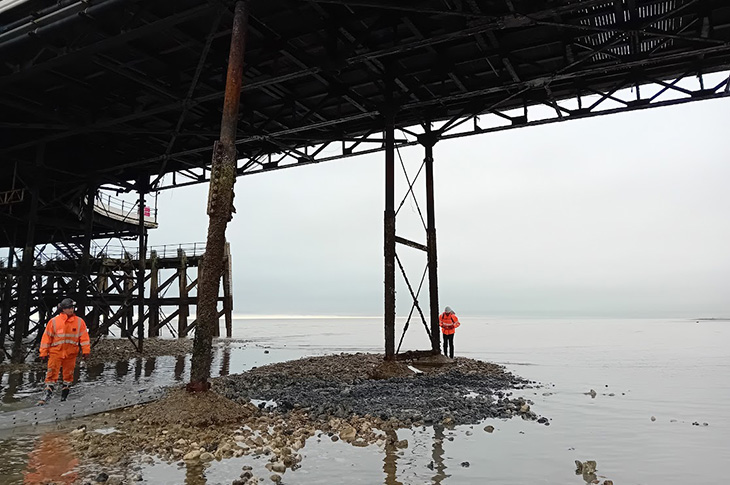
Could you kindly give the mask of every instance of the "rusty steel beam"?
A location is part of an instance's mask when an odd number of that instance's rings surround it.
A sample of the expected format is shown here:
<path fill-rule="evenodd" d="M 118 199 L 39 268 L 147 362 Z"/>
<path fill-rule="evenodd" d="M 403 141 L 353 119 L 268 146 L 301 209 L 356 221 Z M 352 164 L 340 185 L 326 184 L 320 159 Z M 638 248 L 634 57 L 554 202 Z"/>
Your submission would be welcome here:
<path fill-rule="evenodd" d="M 145 307 L 144 296 L 145 292 L 146 254 L 146 229 L 144 223 L 145 192 L 147 189 L 148 180 L 141 178 L 138 181 L 138 188 L 139 192 L 138 207 L 139 255 L 137 280 L 139 305 L 138 304 L 137 341 L 137 349 L 140 354 L 143 350 L 144 332 L 144 321 Z M 130 334 L 134 331 L 130 328 Z"/>
<path fill-rule="evenodd" d="M 387 106 L 387 112 L 385 116 L 385 200 L 384 223 L 384 255 L 385 277 L 384 282 L 385 286 L 384 303 L 385 345 L 385 360 L 395 360 L 395 318 L 396 314 L 395 283 L 396 236 L 395 203 L 395 143 L 394 112 L 392 106 Z"/>
<path fill-rule="evenodd" d="M 429 287 L 430 315 L 430 320 L 432 352 L 440 355 L 439 305 L 437 269 L 437 248 L 436 239 L 435 216 L 434 181 L 433 170 L 433 147 L 437 140 L 431 132 L 429 125 L 426 125 L 426 133 L 421 140 L 425 149 L 426 191 L 427 213 L 427 252 Z"/>
<path fill-rule="evenodd" d="M 236 135 L 243 71 L 246 34 L 248 22 L 248 0 L 244 0 L 236 2 L 232 31 L 220 137 L 213 150 L 211 178 L 209 189 L 208 208 L 209 222 L 205 257 L 198 287 L 197 327 L 195 333 L 190 382 L 186 388 L 190 391 L 206 391 L 210 386 L 209 382 L 212 358 L 212 336 L 218 321 L 217 303 L 218 291 L 223 270 L 226 227 L 232 217 L 233 209 L 234 185 L 236 178 Z"/>

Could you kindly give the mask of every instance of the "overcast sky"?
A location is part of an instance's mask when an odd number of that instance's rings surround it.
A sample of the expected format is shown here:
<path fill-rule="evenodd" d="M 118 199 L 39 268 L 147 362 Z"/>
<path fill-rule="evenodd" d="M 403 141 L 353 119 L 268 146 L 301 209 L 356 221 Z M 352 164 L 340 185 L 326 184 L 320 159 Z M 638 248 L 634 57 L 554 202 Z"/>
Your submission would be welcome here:
<path fill-rule="evenodd" d="M 441 309 L 447 304 L 463 315 L 694 317 L 730 317 L 730 148 L 730 100 L 723 99 L 442 141 L 435 146 L 435 187 Z M 228 227 L 233 256 L 235 314 L 383 315 L 383 255 L 384 153 L 375 154 L 239 178 L 236 185 L 236 215 Z M 150 245 L 205 240 L 207 228 L 206 204 L 207 184 L 162 192 L 158 198 L 160 228 L 151 232 Z M 399 236 L 426 243 L 414 205 L 407 202 L 396 220 Z M 425 265 L 425 255 L 416 250 L 398 246 L 413 284 L 417 285 Z M 421 146 L 399 151 L 413 172 L 424 158 Z M 411 299 L 398 273 L 398 315 L 407 315 Z M 407 186 L 398 178 L 398 203 Z"/>

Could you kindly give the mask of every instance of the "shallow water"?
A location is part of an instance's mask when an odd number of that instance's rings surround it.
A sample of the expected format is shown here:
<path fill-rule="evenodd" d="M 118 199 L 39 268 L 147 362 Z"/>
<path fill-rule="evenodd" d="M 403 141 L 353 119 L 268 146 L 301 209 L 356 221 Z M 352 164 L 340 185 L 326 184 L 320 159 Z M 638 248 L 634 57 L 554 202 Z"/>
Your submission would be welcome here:
<path fill-rule="evenodd" d="M 358 448 L 323 437 L 310 439 L 303 450 L 302 469 L 284 474 L 284 483 L 302 484 L 341 483 L 344 475 L 349 483 L 419 484 L 423 483 L 584 484 L 582 477 L 574 475 L 574 460 L 597 460 L 599 474 L 619 484 L 710 484 L 722 479 L 730 450 L 730 419 L 724 410 L 730 397 L 730 352 L 730 321 L 719 321 L 575 319 L 571 320 L 476 318 L 465 317 L 455 339 L 456 355 L 500 362 L 519 375 L 543 383 L 544 388 L 524 391 L 538 414 L 552 418 L 550 427 L 520 420 L 488 420 L 476 427 L 462 426 L 440 432 L 431 428 L 399 431 L 399 437 L 410 440 L 406 450 L 382 450 L 376 447 Z M 359 351 L 378 352 L 382 347 L 382 319 L 307 319 L 235 320 L 234 337 L 251 339 L 251 327 L 257 330 L 252 342 L 235 340 L 217 348 L 213 374 L 237 373 L 258 365 L 310 355 Z M 77 393 L 90 386 L 144 386 L 183 382 L 189 371 L 189 358 L 163 357 L 81 370 Z M 258 476 L 268 477 L 262 459 L 244 458 L 212 463 L 208 468 L 187 469 L 160 463 L 144 466 L 145 483 L 227 484 L 239 476 L 243 463 L 254 466 Z M 39 440 L 21 430 L 0 442 L 0 476 L 8 477 L 9 483 L 21 483 L 29 452 Z M 26 373 L 21 378 L 4 375 L 1 410 L 14 409 L 36 401 L 42 378 Z M 423 326 L 412 323 L 402 349 L 425 349 L 428 344 Z M 487 423 L 497 428 L 491 435 L 482 430 Z M 596 397 L 585 394 L 594 388 Z"/>

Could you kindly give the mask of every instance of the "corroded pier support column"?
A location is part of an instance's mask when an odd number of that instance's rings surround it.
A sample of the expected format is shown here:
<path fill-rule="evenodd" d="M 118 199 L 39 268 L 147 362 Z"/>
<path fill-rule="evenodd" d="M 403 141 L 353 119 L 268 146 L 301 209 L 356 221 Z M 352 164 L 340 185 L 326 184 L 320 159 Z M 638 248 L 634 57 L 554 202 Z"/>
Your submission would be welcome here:
<path fill-rule="evenodd" d="M 384 301 L 385 347 L 385 360 L 395 360 L 395 317 L 396 313 L 395 286 L 396 230 L 395 205 L 395 177 L 394 116 L 391 106 L 386 106 L 388 111 L 385 116 L 385 198 L 384 225 L 384 284 L 385 288 Z"/>
<path fill-rule="evenodd" d="M 223 308 L 226 330 L 226 337 L 231 338 L 232 336 L 232 312 L 233 306 L 232 283 L 232 264 L 230 247 L 230 243 L 227 242 L 225 248 L 225 264 L 224 271 L 222 276 L 223 280 Z"/>
<path fill-rule="evenodd" d="M 145 191 L 147 190 L 148 181 L 140 178 L 137 184 L 139 192 L 138 208 L 139 254 L 138 261 L 137 284 L 138 299 L 137 346 L 138 353 L 143 351 L 145 308 L 144 302 L 145 296 L 145 286 L 146 244 L 146 229 L 144 223 Z"/>
<path fill-rule="evenodd" d="M 208 389 L 212 358 L 212 339 L 214 328 L 218 321 L 217 302 L 218 292 L 223 266 L 226 227 L 232 217 L 233 203 L 233 187 L 235 182 L 237 153 L 235 145 L 240 97 L 243 74 L 243 66 L 248 18 L 248 0 L 236 2 L 233 24 L 220 136 L 219 140 L 214 146 L 209 189 L 208 210 L 209 222 L 203 273 L 199 278 L 197 316 L 197 326 L 195 335 L 191 371 L 191 381 L 188 386 L 189 391 L 203 391 Z"/>
<path fill-rule="evenodd" d="M 437 140 L 431 133 L 429 128 L 426 133 L 422 138 L 421 141 L 425 149 L 425 161 L 427 216 L 427 255 L 429 284 L 430 320 L 432 351 L 436 354 L 440 354 L 439 302 L 438 298 L 437 253 L 435 219 L 434 185 L 433 166 L 433 147 Z"/>

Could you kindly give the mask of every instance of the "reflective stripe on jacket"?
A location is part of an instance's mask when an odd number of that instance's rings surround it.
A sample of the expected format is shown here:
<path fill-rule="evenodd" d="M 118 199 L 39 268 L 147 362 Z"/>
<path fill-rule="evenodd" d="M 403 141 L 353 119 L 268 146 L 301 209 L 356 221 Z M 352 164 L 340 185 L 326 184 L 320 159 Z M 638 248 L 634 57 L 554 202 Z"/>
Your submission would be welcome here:
<path fill-rule="evenodd" d="M 458 319 L 454 313 L 442 313 L 439 317 L 439 323 L 441 328 L 444 335 L 450 335 L 455 333 L 455 329 L 459 327 L 460 323 Z"/>
<path fill-rule="evenodd" d="M 56 355 L 62 358 L 73 357 L 77 356 L 79 345 L 81 345 L 83 354 L 90 354 L 90 341 L 86 325 L 83 319 L 75 315 L 70 317 L 62 313 L 50 320 L 47 325 L 41 341 L 40 350 L 40 356 L 44 357 L 50 354 Z"/>

